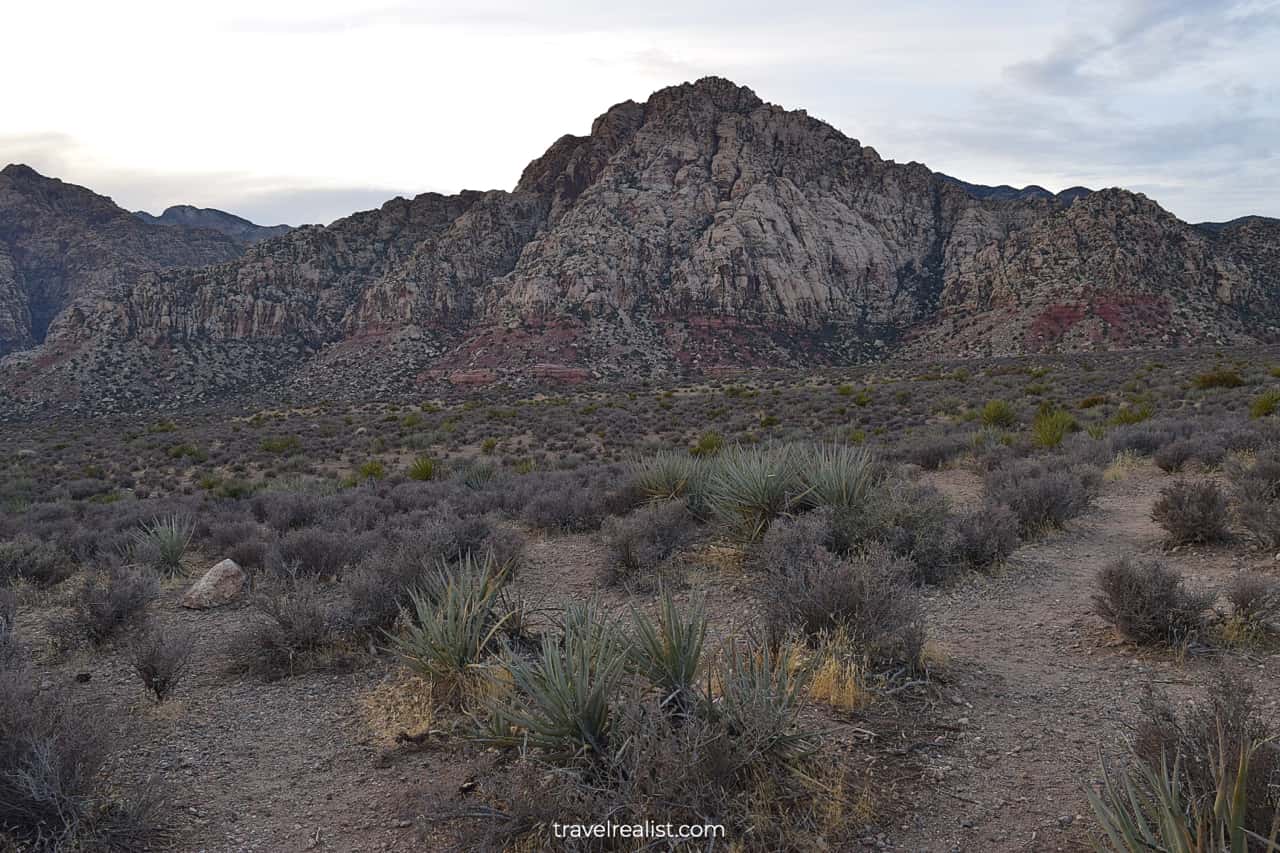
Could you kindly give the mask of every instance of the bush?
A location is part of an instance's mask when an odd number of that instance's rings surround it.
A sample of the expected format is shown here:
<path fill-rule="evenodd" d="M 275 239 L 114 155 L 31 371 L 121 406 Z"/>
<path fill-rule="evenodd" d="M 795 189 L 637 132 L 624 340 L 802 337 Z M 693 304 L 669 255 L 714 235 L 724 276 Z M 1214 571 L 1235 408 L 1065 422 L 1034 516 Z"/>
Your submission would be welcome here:
<path fill-rule="evenodd" d="M 651 571 L 689 541 L 694 534 L 695 526 L 683 502 L 672 501 L 643 508 L 623 518 L 611 517 L 601 529 L 610 551 L 610 568 L 609 579 L 616 582 L 632 580 Z"/>
<path fill-rule="evenodd" d="M 987 504 L 957 519 L 954 523 L 957 557 L 969 568 L 981 571 L 1003 562 L 1019 545 L 1019 520 L 1017 515 L 1004 504 Z"/>
<path fill-rule="evenodd" d="M 20 536 L 12 541 L 0 542 L 0 584 L 7 584 L 20 579 L 42 587 L 52 586 L 64 580 L 74 572 L 74 564 L 68 555 L 55 545 L 29 536 Z"/>
<path fill-rule="evenodd" d="M 506 664 L 518 696 L 490 703 L 495 731 L 506 732 L 493 738 L 506 745 L 532 747 L 562 761 L 585 756 L 596 762 L 609 754 L 616 702 L 629 659 L 629 649 L 615 625 L 604 618 L 593 603 L 572 605 L 565 610 L 560 640 L 544 639 L 539 656 L 531 661 L 512 653 Z"/>
<path fill-rule="evenodd" d="M 1060 409 L 1043 409 L 1036 414 L 1032 424 L 1032 434 L 1035 444 L 1040 447 L 1050 449 L 1058 447 L 1069 433 L 1080 429 L 1072 414 Z"/>
<path fill-rule="evenodd" d="M 821 547 L 815 547 L 797 561 L 770 566 L 770 586 L 765 597 L 770 635 L 777 642 L 797 631 L 813 644 L 826 636 L 845 635 L 873 667 L 884 668 L 902 666 L 919 669 L 925 636 L 922 608 L 918 594 L 910 587 L 913 568 L 910 560 L 895 555 L 884 545 L 874 545 L 862 552 L 842 558 Z"/>
<path fill-rule="evenodd" d="M 306 527 L 288 533 L 280 539 L 277 550 L 272 559 L 272 568 L 279 572 L 308 574 L 320 576 L 339 576 L 344 568 L 358 561 L 364 554 L 366 541 L 350 533 L 322 527 Z"/>
<path fill-rule="evenodd" d="M 663 451 L 633 464 L 633 478 L 639 490 L 648 498 L 658 500 L 667 500 L 684 497 L 699 474 L 700 466 L 699 461 L 688 454 L 668 451 Z"/>
<path fill-rule="evenodd" d="M 141 571 L 121 567 L 112 570 L 105 575 L 89 575 L 73 600 L 72 630 L 86 637 L 94 645 L 101 645 L 124 628 L 136 623 L 144 614 L 147 606 L 159 593 L 159 584 L 153 575 Z"/>
<path fill-rule="evenodd" d="M 122 799 L 111 791 L 106 733 L 96 715 L 79 715 L 60 695 L 36 689 L 37 680 L 21 661 L 0 671 L 0 845 L 12 845 L 15 850 L 51 851 L 76 850 L 147 850 L 154 832 L 154 800 L 143 797 Z"/>
<path fill-rule="evenodd" d="M 1189 461 L 1194 460 L 1205 466 L 1217 465 L 1225 455 L 1225 449 L 1213 438 L 1197 437 L 1177 440 L 1160 447 L 1153 455 L 1153 460 L 1160 469 L 1168 473 L 1175 473 L 1181 471 Z"/>
<path fill-rule="evenodd" d="M 1127 558 L 1105 567 L 1098 575 L 1099 594 L 1094 596 L 1095 611 L 1124 637 L 1138 644 L 1180 646 L 1197 642 L 1203 637 L 1206 621 L 1206 611 L 1213 602 L 1213 594 L 1195 594 L 1186 590 L 1180 575 L 1158 562 L 1137 563 Z"/>
<path fill-rule="evenodd" d="M 1267 623 L 1280 617 L 1280 582 L 1256 573 L 1243 573 L 1234 576 L 1228 584 L 1225 592 L 1232 609 L 1232 616 L 1247 628 L 1264 628 Z"/>
<path fill-rule="evenodd" d="M 233 644 L 232 654 L 236 667 L 254 672 L 263 677 L 272 680 L 289 676 L 307 667 L 315 655 L 331 641 L 333 634 L 332 618 L 315 578 L 295 575 L 274 581 L 270 588 L 254 597 L 253 606 L 258 618 Z"/>
<path fill-rule="evenodd" d="M 408 478 L 418 481 L 431 481 L 437 476 L 437 464 L 435 460 L 429 457 L 421 456 L 415 459 L 411 464 L 408 470 Z"/>
<path fill-rule="evenodd" d="M 1190 482 L 1180 481 L 1162 490 L 1152 509 L 1152 518 L 1168 532 L 1168 541 L 1173 544 L 1218 542 L 1228 537 L 1228 508 L 1226 498 L 1217 484 L 1212 481 Z"/>
<path fill-rule="evenodd" d="M 1280 406 L 1280 390 L 1273 389 L 1263 393 L 1254 399 L 1250 405 L 1250 416 L 1256 419 L 1266 417 L 1275 413 Z"/>
<path fill-rule="evenodd" d="M 1243 386 L 1245 382 L 1237 371 L 1219 368 L 1196 375 L 1193 381 L 1193 385 L 1196 389 L 1203 390 L 1218 388 L 1235 388 Z"/>
<path fill-rule="evenodd" d="M 178 574 L 182 568 L 181 561 L 189 546 L 193 535 L 193 524 L 190 518 L 176 514 L 163 517 L 158 517 L 143 525 L 133 533 L 132 559 L 155 571 L 170 575 Z"/>
<path fill-rule="evenodd" d="M 461 707 L 479 677 L 479 665 L 499 647 L 503 625 L 509 615 L 503 611 L 501 595 L 507 574 L 490 560 L 474 560 L 469 553 L 456 571 L 436 574 L 435 584 L 412 592 L 404 632 L 391 636 L 392 646 L 399 656 L 432 683 L 433 699 L 453 707 Z"/>
<path fill-rule="evenodd" d="M 669 592 L 663 589 L 660 606 L 660 617 L 656 624 L 637 610 L 631 610 L 636 633 L 630 652 L 633 667 L 647 678 L 650 684 L 658 688 L 662 696 L 659 707 L 679 718 L 690 719 L 697 709 L 699 681 L 703 671 L 703 650 L 707 633 L 707 620 L 701 602 L 696 602 L 690 606 L 687 613 L 681 613 Z"/>
<path fill-rule="evenodd" d="M 1021 460 L 1006 465 L 988 474 L 985 483 L 986 501 L 1008 506 L 1018 518 L 1021 533 L 1026 537 L 1054 528 L 1061 528 L 1066 521 L 1079 515 L 1092 504 L 1098 475 L 1097 469 L 1083 466 L 1066 466 L 1047 460 Z"/>
<path fill-rule="evenodd" d="M 1012 405 L 1002 400 L 994 399 L 987 402 L 980 411 L 979 418 L 982 424 L 986 426 L 1007 429 L 1012 427 L 1018 423 L 1017 415 Z"/>
<path fill-rule="evenodd" d="M 171 696 L 185 673 L 193 648 L 193 637 L 189 632 L 178 630 L 166 630 L 154 627 L 141 635 L 134 643 L 131 656 L 133 668 L 157 702 L 164 702 Z"/>
<path fill-rule="evenodd" d="M 854 510 L 864 507 L 883 477 L 873 454 L 865 448 L 830 444 L 823 444 L 810 449 L 803 461 L 801 470 L 799 503 L 804 506 Z"/>
<path fill-rule="evenodd" d="M 903 451 L 903 459 L 928 471 L 937 470 L 970 447 L 970 441 L 962 436 L 947 435 L 914 442 Z"/>
<path fill-rule="evenodd" d="M 734 445 L 720 454 L 708 476 L 706 487 L 706 501 L 712 513 L 750 541 L 759 538 L 774 519 L 791 508 L 795 500 L 805 489 L 801 477 L 802 460 L 793 448 Z"/>

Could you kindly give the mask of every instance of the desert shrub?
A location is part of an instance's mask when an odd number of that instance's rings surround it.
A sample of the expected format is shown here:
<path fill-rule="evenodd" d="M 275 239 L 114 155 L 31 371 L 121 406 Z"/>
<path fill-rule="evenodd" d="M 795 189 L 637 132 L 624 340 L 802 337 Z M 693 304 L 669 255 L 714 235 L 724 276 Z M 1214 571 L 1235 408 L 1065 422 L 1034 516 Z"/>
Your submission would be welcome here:
<path fill-rule="evenodd" d="M 68 555 L 56 545 L 28 536 L 21 536 L 10 541 L 0 543 L 0 586 L 21 579 L 42 587 L 54 585 L 69 577 L 74 571 L 74 564 Z"/>
<path fill-rule="evenodd" d="M 1258 544 L 1268 548 L 1280 548 L 1280 455 L 1274 451 L 1258 454 L 1251 465 L 1233 462 L 1227 466 L 1227 473 L 1237 505 L 1237 516 L 1241 525 Z"/>
<path fill-rule="evenodd" d="M 279 455 L 292 455 L 301 451 L 302 447 L 301 439 L 295 435 L 288 435 L 284 436 L 270 436 L 262 438 L 258 445 L 263 452 Z"/>
<path fill-rule="evenodd" d="M 354 536 L 350 533 L 323 527 L 306 527 L 289 532 L 280 538 L 271 569 L 282 572 L 296 572 L 321 576 L 339 576 L 345 567 L 359 560 L 364 554 L 369 542 L 362 537 Z"/>
<path fill-rule="evenodd" d="M 1032 425 L 1032 435 L 1034 443 L 1040 447 L 1049 449 L 1058 447 L 1069 433 L 1079 429 L 1077 422 L 1072 415 L 1064 410 L 1048 408 L 1039 410 L 1033 420 Z"/>
<path fill-rule="evenodd" d="M 382 462 L 378 460 L 368 460 L 360 465 L 356 473 L 357 480 L 363 481 L 374 480 L 372 481 L 382 480 L 386 475 L 386 469 Z"/>
<path fill-rule="evenodd" d="M 682 452 L 662 451 L 633 463 L 633 477 L 638 489 L 649 499 L 666 500 L 683 497 L 699 475 L 700 467 L 699 461 L 688 454 Z"/>
<path fill-rule="evenodd" d="M 1196 461 L 1205 466 L 1217 465 L 1225 455 L 1225 450 L 1214 437 L 1201 437 L 1175 440 L 1159 448 L 1153 455 L 1153 461 L 1162 470 L 1168 473 L 1175 473 L 1181 471 L 1189 461 Z"/>
<path fill-rule="evenodd" d="M 1242 573 L 1233 577 L 1224 591 L 1232 609 L 1232 616 L 1246 629 L 1262 629 L 1268 623 L 1280 617 L 1280 583 L 1264 575 L 1253 573 Z"/>
<path fill-rule="evenodd" d="M 499 648 L 503 624 L 508 618 L 501 595 L 507 574 L 490 560 L 475 559 L 468 553 L 457 570 L 437 573 L 435 584 L 412 592 L 404 631 L 391 636 L 392 647 L 410 666 L 432 682 L 434 700 L 453 707 L 461 706 L 480 677 L 480 664 Z"/>
<path fill-rule="evenodd" d="M 1022 535 L 1033 535 L 1048 529 L 1062 527 L 1066 521 L 1079 515 L 1091 504 L 1097 487 L 1098 470 L 1087 466 L 1064 466 L 1049 460 L 1020 460 L 1001 467 L 987 475 L 984 486 L 987 502 L 1007 505 L 1017 515 Z"/>
<path fill-rule="evenodd" d="M 1099 592 L 1093 599 L 1096 612 L 1126 638 L 1140 644 L 1181 646 L 1201 640 L 1205 631 L 1206 611 L 1212 603 L 1214 595 L 1192 593 L 1185 588 L 1183 580 L 1177 572 L 1156 561 L 1141 563 L 1125 558 L 1104 568 L 1098 575 Z"/>
<path fill-rule="evenodd" d="M 252 507 L 255 517 L 279 533 L 283 533 L 315 524 L 319 520 L 322 509 L 322 500 L 317 496 L 312 494 L 288 491 L 271 491 L 256 495 L 252 500 Z"/>
<path fill-rule="evenodd" d="M 90 574 L 73 598 L 70 628 L 87 639 L 94 645 L 100 645 L 117 634 L 121 630 L 134 624 L 143 617 L 147 605 L 158 595 L 159 586 L 155 576 L 143 571 L 121 567 L 104 574 Z"/>
<path fill-rule="evenodd" d="M 1237 371 L 1222 368 L 1218 368 L 1198 374 L 1194 379 L 1192 384 L 1196 389 L 1205 390 L 1219 388 L 1238 388 L 1246 383 Z"/>
<path fill-rule="evenodd" d="M 155 571 L 171 575 L 179 573 L 182 567 L 181 561 L 191 542 L 194 530 L 193 522 L 189 517 L 175 514 L 156 518 L 138 528 L 133 534 L 132 555 L 133 559 Z"/>
<path fill-rule="evenodd" d="M 156 831 L 155 800 L 144 796 L 120 797 L 107 773 L 110 766 L 106 733 L 97 716 L 77 713 L 64 698 L 52 692 L 36 690 L 37 680 L 21 661 L 0 669 L 0 845 L 17 850 L 47 851 L 96 850 L 147 850 Z"/>
<path fill-rule="evenodd" d="M 951 579 L 960 567 L 956 557 L 956 539 L 949 503 L 944 495 L 930 484 L 890 479 L 877 491 L 876 498 L 861 511 L 837 511 L 832 514 L 831 548 L 837 553 L 852 553 L 873 542 L 881 542 L 899 556 L 909 558 L 912 579 L 919 583 L 942 584 Z"/>
<path fill-rule="evenodd" d="M 193 637 L 188 631 L 152 627 L 135 639 L 131 651 L 131 664 L 145 686 L 159 702 L 165 702 L 170 697 L 184 675 L 193 649 Z"/>
<path fill-rule="evenodd" d="M 768 643 L 755 647 L 730 643 L 720 674 L 720 700 L 714 711 L 740 743 L 756 759 L 779 759 L 791 761 L 812 751 L 817 743 L 815 732 L 796 725 L 806 686 L 806 674 L 794 659 L 790 646 L 775 648 Z"/>
<path fill-rule="evenodd" d="M 858 553 L 840 557 L 819 546 L 811 549 L 797 561 L 770 566 L 770 585 L 764 596 L 770 635 L 778 641 L 796 631 L 812 642 L 839 632 L 850 639 L 858 652 L 877 668 L 904 665 L 913 669 L 920 667 L 925 634 L 922 610 L 918 594 L 911 588 L 912 561 L 896 555 L 886 547 L 877 543 Z"/>
<path fill-rule="evenodd" d="M 955 435 L 945 435 L 911 443 L 902 452 L 902 458 L 928 471 L 937 470 L 951 460 L 965 452 L 970 446 L 970 440 L 963 436 Z"/>
<path fill-rule="evenodd" d="M 264 678 L 272 680 L 289 676 L 308 667 L 334 636 L 333 618 L 315 577 L 297 575 L 277 578 L 255 596 L 252 604 L 256 617 L 253 623 L 233 641 L 232 654 L 235 668 L 253 672 Z"/>
<path fill-rule="evenodd" d="M 409 468 L 407 474 L 409 478 L 418 481 L 429 481 L 434 479 L 437 475 L 438 466 L 435 460 L 429 457 L 421 456 L 414 459 Z"/>
<path fill-rule="evenodd" d="M 594 603 L 570 605 L 565 611 L 559 638 L 545 638 L 538 656 L 531 660 L 514 653 L 508 656 L 507 668 L 518 695 L 490 702 L 495 732 L 494 740 L 509 745 L 531 747 L 562 761 L 585 755 L 596 761 L 608 755 L 616 705 L 630 655 L 628 646 L 615 624 L 605 618 Z"/>
<path fill-rule="evenodd" d="M 1124 404 L 1110 417 L 1110 423 L 1120 426 L 1127 426 L 1139 424 L 1151 418 L 1154 413 L 1154 407 L 1149 401 L 1137 402 L 1139 403 Z"/>
<path fill-rule="evenodd" d="M 1010 428 L 1017 424 L 1017 415 L 1012 405 L 1003 400 L 995 399 L 988 401 L 979 412 L 979 419 L 983 425 L 1005 429 Z"/>
<path fill-rule="evenodd" d="M 610 551 L 610 580 L 618 581 L 634 580 L 650 572 L 689 541 L 695 533 L 695 525 L 683 502 L 671 501 L 642 508 L 623 518 L 612 517 L 602 526 L 602 532 Z"/>
<path fill-rule="evenodd" d="M 1019 545 L 1019 517 L 1004 504 L 985 504 L 979 508 L 955 519 L 956 554 L 959 560 L 972 569 L 985 570 L 1004 561 Z"/>
<path fill-rule="evenodd" d="M 827 507 L 848 510 L 859 509 L 866 504 L 883 478 L 883 474 L 873 454 L 865 448 L 831 444 L 822 444 L 809 449 L 800 463 L 798 502 L 804 507 Z M 786 467 L 778 467 L 779 475 L 787 477 Z M 762 496 L 767 490 L 757 487 Z"/>
<path fill-rule="evenodd" d="M 773 520 L 791 507 L 805 489 L 802 479 L 802 459 L 795 449 L 783 446 L 768 447 L 735 445 L 722 451 L 708 475 L 706 486 L 706 502 L 712 513 L 737 533 L 753 540 L 763 534 Z"/>
<path fill-rule="evenodd" d="M 1133 751 L 1138 767 L 1157 774 L 1177 787 L 1183 797 L 1184 817 L 1222 815 L 1219 795 L 1225 791 L 1237 810 L 1238 826 L 1263 838 L 1274 836 L 1280 815 L 1280 791 L 1275 784 L 1280 777 L 1280 748 L 1268 726 L 1268 715 L 1256 699 L 1254 685 L 1230 670 L 1219 674 L 1209 686 L 1207 701 L 1199 702 L 1182 712 L 1162 693 L 1149 689 L 1141 699 L 1139 720 L 1133 737 Z M 1236 849 L 1265 850 L 1259 843 L 1250 843 Z M 1188 821 L 1193 835 L 1197 832 L 1194 819 Z"/>
<path fill-rule="evenodd" d="M 689 451 L 691 456 L 698 457 L 716 456 L 724 447 L 724 437 L 717 431 L 708 431 L 703 433 L 693 447 Z"/>
<path fill-rule="evenodd" d="M 635 634 L 630 650 L 632 666 L 657 688 L 662 696 L 658 707 L 683 719 L 690 719 L 697 709 L 699 684 L 704 668 L 703 650 L 707 633 L 707 621 L 701 601 L 693 602 L 683 613 L 677 606 L 669 590 L 663 590 L 660 599 L 660 614 L 656 623 L 633 608 L 632 612 Z"/>
<path fill-rule="evenodd" d="M 1213 481 L 1190 482 L 1179 481 L 1163 489 L 1152 510 L 1152 518 L 1165 529 L 1171 544 L 1217 542 L 1228 537 L 1228 510 L 1226 498 L 1219 486 Z"/>
<path fill-rule="evenodd" d="M 1270 416 L 1275 413 L 1280 406 L 1280 390 L 1273 389 L 1265 392 L 1252 400 L 1250 406 L 1250 416 L 1256 419 Z"/>

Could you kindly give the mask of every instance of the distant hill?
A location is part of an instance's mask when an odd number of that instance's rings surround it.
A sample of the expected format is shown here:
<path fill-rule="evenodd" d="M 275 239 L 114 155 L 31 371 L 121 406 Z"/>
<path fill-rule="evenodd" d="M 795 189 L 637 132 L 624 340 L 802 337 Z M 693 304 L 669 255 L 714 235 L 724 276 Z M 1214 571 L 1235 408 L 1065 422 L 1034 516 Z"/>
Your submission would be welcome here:
<path fill-rule="evenodd" d="M 1068 204 L 1092 192 L 1089 188 L 1078 186 L 1072 187 L 1055 194 L 1044 188 L 1037 185 L 1029 185 L 1020 189 L 1008 185 L 990 186 L 970 183 L 942 173 L 937 173 L 940 178 L 960 186 L 971 196 L 978 199 L 1014 200 L 1052 199 Z"/>
<path fill-rule="evenodd" d="M 267 239 L 288 233 L 292 228 L 287 225 L 261 226 L 241 217 L 216 209 L 195 207 L 188 205 L 176 205 L 168 208 L 158 217 L 143 211 L 136 211 L 134 215 L 151 225 L 174 226 L 212 229 L 246 245 L 251 245 Z"/>

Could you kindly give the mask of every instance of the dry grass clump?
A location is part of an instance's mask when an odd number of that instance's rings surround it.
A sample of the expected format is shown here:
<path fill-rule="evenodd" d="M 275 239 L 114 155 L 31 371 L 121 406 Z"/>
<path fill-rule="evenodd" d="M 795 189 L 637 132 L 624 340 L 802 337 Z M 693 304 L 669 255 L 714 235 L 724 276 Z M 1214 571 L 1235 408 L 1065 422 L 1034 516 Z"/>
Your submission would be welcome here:
<path fill-rule="evenodd" d="M 147 689 L 161 703 L 169 699 L 185 674 L 194 646 L 194 637 L 189 631 L 178 629 L 164 629 L 153 625 L 136 639 L 131 650 L 131 664 Z"/>

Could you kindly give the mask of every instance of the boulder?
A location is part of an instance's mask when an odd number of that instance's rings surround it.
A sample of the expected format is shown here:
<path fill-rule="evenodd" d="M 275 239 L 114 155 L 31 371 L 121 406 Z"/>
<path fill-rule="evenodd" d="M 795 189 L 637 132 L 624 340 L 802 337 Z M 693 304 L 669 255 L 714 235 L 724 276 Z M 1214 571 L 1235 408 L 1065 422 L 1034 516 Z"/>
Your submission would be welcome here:
<path fill-rule="evenodd" d="M 245 574 L 239 565 L 230 559 L 224 559 L 207 571 L 186 593 L 180 602 L 183 607 L 194 609 L 207 609 L 227 604 L 237 598 L 244 586 Z"/>

